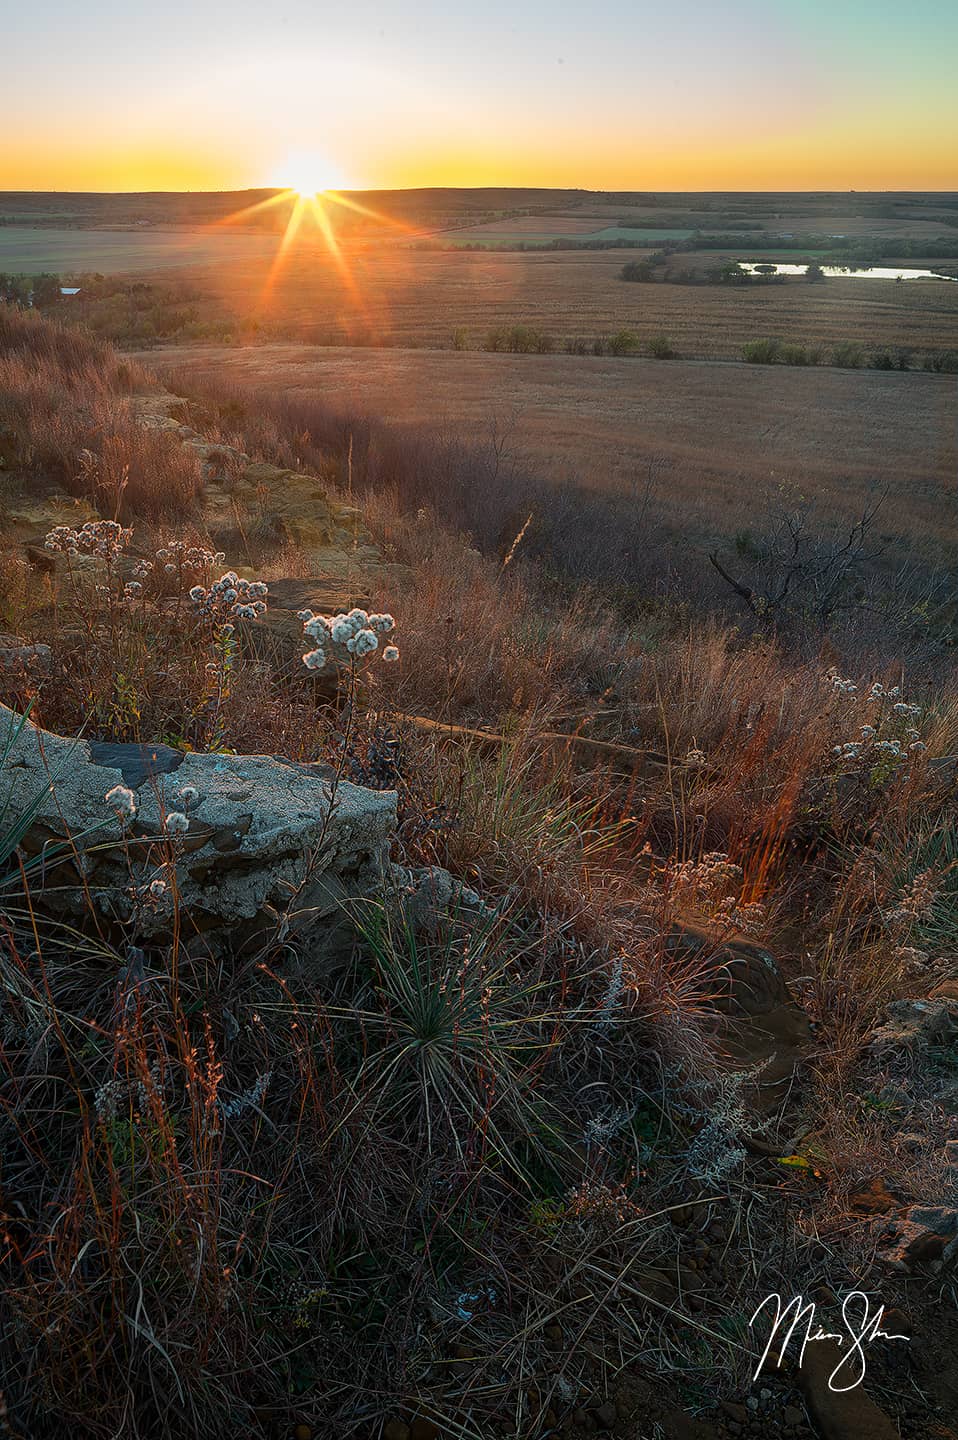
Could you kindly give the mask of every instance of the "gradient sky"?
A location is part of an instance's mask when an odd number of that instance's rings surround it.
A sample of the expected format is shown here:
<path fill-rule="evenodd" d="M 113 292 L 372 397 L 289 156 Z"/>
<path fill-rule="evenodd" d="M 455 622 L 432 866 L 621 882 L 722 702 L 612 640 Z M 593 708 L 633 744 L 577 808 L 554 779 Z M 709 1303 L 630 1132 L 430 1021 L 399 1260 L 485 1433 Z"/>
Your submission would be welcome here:
<path fill-rule="evenodd" d="M 665 189 L 958 189 L 958 0 L 728 0 L 687 0 L 675 6 L 656 0 L 489 0 L 467 7 L 456 0 L 269 0 L 83 0 L 26 0 L 9 8 L 1 26 L 4 49 L 0 189 L 230 189 L 293 183 L 305 167 L 325 186 L 368 188 L 444 184 L 516 184 Z"/>

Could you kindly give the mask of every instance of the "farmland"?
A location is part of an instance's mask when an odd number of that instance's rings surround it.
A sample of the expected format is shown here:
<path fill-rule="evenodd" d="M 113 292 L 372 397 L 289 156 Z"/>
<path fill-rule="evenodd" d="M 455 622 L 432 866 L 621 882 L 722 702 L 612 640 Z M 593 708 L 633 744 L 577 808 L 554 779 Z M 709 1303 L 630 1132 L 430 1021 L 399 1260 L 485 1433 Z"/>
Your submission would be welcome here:
<path fill-rule="evenodd" d="M 267 258 L 276 247 L 269 237 L 239 233 L 206 233 L 192 229 L 155 232 L 130 230 L 91 230 L 23 225 L 6 225 L 0 228 L 0 270 L 25 274 L 93 271 L 116 274 L 137 274 L 231 264 L 242 259 Z"/>
<path fill-rule="evenodd" d="M 664 333 L 682 359 L 740 359 L 743 345 L 764 336 L 829 352 L 842 343 L 910 352 L 919 366 L 925 353 L 954 349 L 958 326 L 958 284 L 834 279 L 823 285 L 743 286 L 622 283 L 622 261 L 678 246 L 656 278 L 699 279 L 725 259 L 825 260 L 836 245 L 881 245 L 885 260 L 920 264 L 951 255 L 958 243 L 953 195 L 590 194 L 583 191 L 425 190 L 359 194 L 360 210 L 326 201 L 327 218 L 338 239 L 334 250 L 309 211 L 278 264 L 278 239 L 291 215 L 291 199 L 267 190 L 218 195 L 0 195 L 0 271 L 35 274 L 50 270 L 79 283 L 90 272 L 161 289 L 166 281 L 189 286 L 190 317 L 153 317 L 148 324 L 135 324 L 130 305 L 92 303 L 89 289 L 74 309 L 79 320 L 114 342 L 223 339 L 292 340 L 315 344 L 482 349 L 492 329 L 524 324 L 542 333 L 555 349 L 588 346 L 622 329 L 634 331 L 641 345 Z M 627 244 L 629 249 L 547 249 L 554 243 L 582 246 Z M 901 242 L 902 256 L 886 254 Z"/>
<path fill-rule="evenodd" d="M 958 407 L 958 376 L 859 372 L 568 356 L 528 356 L 273 345 L 242 348 L 182 347 L 143 355 L 161 375 L 187 366 L 195 375 L 236 380 L 252 395 L 268 390 L 317 398 L 345 415 L 377 417 L 403 425 L 426 424 L 481 440 L 494 424 L 510 449 L 543 473 L 602 489 L 626 490 L 644 485 L 650 461 L 659 475 L 659 503 L 673 531 L 701 540 L 749 526 L 766 499 L 791 485 L 813 501 L 826 523 L 844 522 L 860 510 L 865 494 L 875 484 L 888 490 L 882 528 L 923 541 L 946 539 L 954 525 L 943 502 L 953 505 L 958 442 L 954 420 Z"/>
<path fill-rule="evenodd" d="M 744 343 L 764 335 L 827 350 L 848 340 L 869 347 L 901 347 L 917 355 L 953 348 L 958 330 L 958 285 L 943 280 L 899 285 L 893 281 L 836 279 L 815 287 L 796 282 L 776 287 L 734 287 L 626 284 L 618 277 L 624 258 L 643 255 L 644 251 L 422 251 L 394 244 L 343 249 L 338 261 L 316 243 L 306 239 L 291 252 L 281 270 L 272 274 L 276 241 L 266 237 L 227 235 L 201 238 L 192 253 L 171 240 L 163 267 L 156 264 L 156 249 L 166 238 L 148 234 L 122 236 L 132 255 L 142 246 L 136 279 L 161 289 L 166 279 L 189 285 L 198 319 L 218 327 L 209 338 L 280 339 L 327 345 L 350 345 L 482 349 L 495 327 L 524 324 L 543 332 L 558 350 L 575 341 L 585 345 L 623 329 L 633 330 L 643 344 L 653 335 L 666 333 L 681 358 L 740 359 Z M 120 315 L 79 305 L 78 318 L 112 340 L 137 342 L 125 306 Z M 75 232 L 78 240 L 96 242 L 93 232 Z M 187 331 L 180 339 L 207 338 Z"/>
<path fill-rule="evenodd" d="M 958 287 L 941 281 L 907 287 L 894 282 L 835 280 L 821 286 L 725 289 L 668 285 L 628 285 L 619 280 L 623 252 L 427 253 L 389 248 L 352 256 L 349 282 L 327 256 L 304 253 L 292 258 L 271 291 L 267 291 L 267 266 L 255 260 L 197 278 L 232 314 L 259 313 L 270 330 L 310 342 L 448 346 L 457 327 L 466 329 L 469 348 L 482 346 L 489 329 L 518 322 L 540 328 L 560 345 L 572 338 L 588 341 L 625 327 L 645 338 L 664 331 L 683 357 L 739 359 L 744 342 L 768 334 L 798 343 L 833 345 L 850 338 L 866 345 L 901 345 L 920 350 L 952 347 L 958 328 Z"/>

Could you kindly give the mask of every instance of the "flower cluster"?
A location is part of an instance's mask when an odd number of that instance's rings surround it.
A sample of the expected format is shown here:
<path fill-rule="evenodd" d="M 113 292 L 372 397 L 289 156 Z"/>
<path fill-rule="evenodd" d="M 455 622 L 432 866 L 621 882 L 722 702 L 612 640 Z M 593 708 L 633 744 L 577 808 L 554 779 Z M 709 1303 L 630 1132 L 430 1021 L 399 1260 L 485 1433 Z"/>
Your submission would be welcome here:
<path fill-rule="evenodd" d="M 260 1108 L 272 1075 L 271 1070 L 267 1070 L 258 1076 L 253 1085 L 239 1096 L 228 1102 L 219 1102 L 221 1113 L 224 1119 L 237 1119 L 248 1110 Z"/>
<path fill-rule="evenodd" d="M 697 861 L 691 860 L 680 863 L 672 872 L 673 894 L 677 902 L 693 905 L 709 914 L 722 910 L 725 898 L 729 891 L 739 886 L 742 879 L 742 869 L 721 852 L 710 852 Z"/>
<path fill-rule="evenodd" d="M 938 896 L 939 888 L 934 882 L 933 872 L 929 869 L 918 873 L 904 890 L 896 905 L 891 909 L 882 912 L 882 920 L 892 931 L 907 934 L 921 921 L 929 915 Z"/>
<path fill-rule="evenodd" d="M 869 722 L 860 727 L 858 738 L 835 744 L 832 753 L 841 765 L 860 767 L 867 770 L 872 783 L 879 784 L 903 772 L 903 767 L 927 749 L 914 722 L 922 715 L 922 706 L 902 700 L 900 686 L 887 688 L 880 682 L 874 682 L 863 698 L 866 705 L 871 707 Z M 853 682 L 842 680 L 833 670 L 828 677 L 840 693 L 854 696 L 858 691 Z"/>
<path fill-rule="evenodd" d="M 357 607 L 350 611 L 332 616 L 316 615 L 309 609 L 298 613 L 306 636 L 314 643 L 314 648 L 303 655 L 303 663 L 309 670 L 321 670 L 331 658 L 344 663 L 356 662 L 379 649 L 380 637 L 395 629 L 395 620 L 390 614 L 371 614 Z M 395 662 L 400 658 L 396 645 L 388 645 L 383 648 L 382 658 L 384 662 Z"/>
<path fill-rule="evenodd" d="M 87 521 L 79 530 L 62 524 L 53 528 L 45 537 L 45 548 L 52 552 L 64 553 L 69 556 L 88 555 L 104 560 L 110 563 L 116 560 L 132 539 L 132 529 L 122 527 L 118 522 L 110 520 Z"/>
<path fill-rule="evenodd" d="M 754 1128 L 754 1119 L 746 1105 L 743 1092 L 747 1083 L 754 1080 L 761 1067 L 755 1070 L 730 1072 L 710 1081 L 697 1081 L 690 1084 L 698 1102 L 688 1110 L 701 1123 L 687 1150 L 686 1163 L 690 1174 L 706 1186 L 711 1187 L 723 1183 L 739 1168 L 747 1157 L 739 1138 Z"/>
<path fill-rule="evenodd" d="M 208 587 L 197 584 L 189 590 L 189 597 L 199 615 L 224 622 L 231 615 L 243 619 L 256 619 L 267 611 L 268 586 L 263 581 L 251 581 L 238 577 L 235 571 L 228 571 L 217 581 Z"/>
<path fill-rule="evenodd" d="M 625 1183 L 607 1183 L 586 1179 L 569 1194 L 566 1212 L 567 1219 L 574 1227 L 591 1235 L 606 1236 L 613 1234 L 625 1225 L 642 1217 L 644 1211 L 630 1198 Z"/>
<path fill-rule="evenodd" d="M 132 790 L 125 786 L 118 784 L 108 791 L 104 797 L 106 801 L 116 812 L 122 822 L 131 820 L 135 817 L 137 809 L 135 796 Z"/>
<path fill-rule="evenodd" d="M 171 574 L 189 570 L 197 572 L 205 570 L 216 564 L 222 564 L 226 557 L 223 552 L 213 552 L 203 547 L 192 546 L 181 540 L 172 540 L 156 552 L 156 560 L 162 564 L 165 572 Z"/>

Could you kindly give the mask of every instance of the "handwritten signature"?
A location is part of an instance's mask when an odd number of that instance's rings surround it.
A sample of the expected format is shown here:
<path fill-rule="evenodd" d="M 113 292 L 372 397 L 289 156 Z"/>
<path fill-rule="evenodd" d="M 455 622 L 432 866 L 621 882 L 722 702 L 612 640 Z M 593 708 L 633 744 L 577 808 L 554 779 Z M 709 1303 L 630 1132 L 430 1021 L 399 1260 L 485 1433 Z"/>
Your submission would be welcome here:
<path fill-rule="evenodd" d="M 859 1290 L 847 1293 L 842 1303 L 842 1320 L 844 1332 L 830 1332 L 823 1330 L 816 1321 L 816 1303 L 798 1295 L 784 1305 L 781 1294 L 771 1293 L 758 1305 L 749 1322 L 750 1329 L 768 1308 L 773 1316 L 770 1334 L 753 1377 L 753 1384 L 758 1378 L 774 1344 L 784 1330 L 784 1342 L 780 1344 L 775 1368 L 779 1368 L 794 1335 L 798 1332 L 800 1343 L 798 1362 L 801 1369 L 808 1344 L 821 1341 L 835 1341 L 842 1350 L 842 1356 L 829 1375 L 828 1388 L 837 1394 L 853 1390 L 864 1381 L 866 1369 L 866 1347 L 878 1340 L 907 1341 L 910 1337 L 883 1331 L 884 1305 L 872 1312 L 868 1296 Z"/>

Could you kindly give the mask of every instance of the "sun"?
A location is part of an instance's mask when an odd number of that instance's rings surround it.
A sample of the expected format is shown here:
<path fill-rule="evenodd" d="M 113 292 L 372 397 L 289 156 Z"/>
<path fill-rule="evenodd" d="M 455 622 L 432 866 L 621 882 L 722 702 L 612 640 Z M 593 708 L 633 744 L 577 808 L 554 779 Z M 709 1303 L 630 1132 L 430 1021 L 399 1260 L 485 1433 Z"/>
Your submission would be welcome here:
<path fill-rule="evenodd" d="M 325 156 L 316 151 L 297 151 L 289 155 L 277 171 L 277 180 L 282 187 L 295 192 L 305 198 L 310 198 L 347 187 L 345 178 Z"/>

